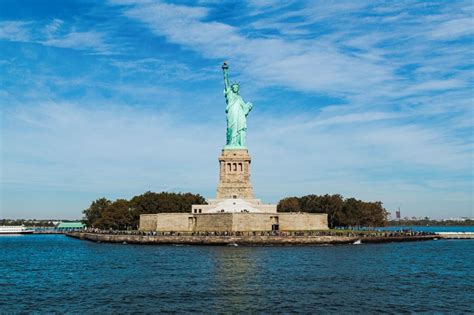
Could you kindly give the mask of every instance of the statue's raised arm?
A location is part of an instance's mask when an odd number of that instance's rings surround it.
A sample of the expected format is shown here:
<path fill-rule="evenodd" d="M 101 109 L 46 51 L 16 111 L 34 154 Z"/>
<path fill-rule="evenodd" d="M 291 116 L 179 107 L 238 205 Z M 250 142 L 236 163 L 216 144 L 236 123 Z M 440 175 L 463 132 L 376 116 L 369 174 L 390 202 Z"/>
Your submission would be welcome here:
<path fill-rule="evenodd" d="M 228 78 L 228 69 L 229 67 L 227 62 L 224 62 L 222 66 L 224 77 L 225 90 L 228 91 L 226 90 L 230 89 L 230 84 Z"/>

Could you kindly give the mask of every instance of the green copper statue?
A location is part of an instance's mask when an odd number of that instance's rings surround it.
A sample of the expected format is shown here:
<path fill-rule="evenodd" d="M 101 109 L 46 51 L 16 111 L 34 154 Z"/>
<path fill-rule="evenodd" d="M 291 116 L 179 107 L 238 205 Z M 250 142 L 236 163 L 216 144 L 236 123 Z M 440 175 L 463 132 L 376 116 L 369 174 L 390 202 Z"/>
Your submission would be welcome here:
<path fill-rule="evenodd" d="M 227 105 L 226 109 L 227 123 L 226 149 L 239 148 L 246 148 L 246 133 L 247 129 L 246 118 L 248 114 L 251 110 L 253 105 L 249 102 L 244 102 L 242 98 L 239 94 L 239 84 L 237 83 L 230 84 L 228 78 L 228 63 L 224 62 L 222 66 L 224 77 L 225 88 L 224 93 Z"/>

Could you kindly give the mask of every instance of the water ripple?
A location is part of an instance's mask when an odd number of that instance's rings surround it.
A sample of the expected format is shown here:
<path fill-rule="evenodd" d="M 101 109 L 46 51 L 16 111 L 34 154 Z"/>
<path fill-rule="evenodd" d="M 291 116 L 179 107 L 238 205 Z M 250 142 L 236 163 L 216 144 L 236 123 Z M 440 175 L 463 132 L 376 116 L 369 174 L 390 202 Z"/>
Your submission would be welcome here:
<path fill-rule="evenodd" d="M 243 313 L 401 313 L 405 312 L 440 313 L 474 313 L 474 272 L 472 266 L 474 259 L 474 241 L 451 241 L 443 240 L 430 242 L 379 244 L 358 246 L 280 247 L 236 247 L 144 246 L 89 243 L 56 235 L 35 235 L 22 237 L 0 237 L 0 313 L 155 313 L 160 312 Z"/>

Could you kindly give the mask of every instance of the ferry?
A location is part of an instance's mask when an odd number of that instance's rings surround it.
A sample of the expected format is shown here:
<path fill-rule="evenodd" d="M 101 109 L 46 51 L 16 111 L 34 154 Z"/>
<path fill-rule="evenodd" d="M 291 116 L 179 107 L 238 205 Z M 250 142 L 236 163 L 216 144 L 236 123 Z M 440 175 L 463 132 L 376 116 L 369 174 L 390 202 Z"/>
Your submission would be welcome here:
<path fill-rule="evenodd" d="M 30 229 L 25 228 L 27 227 L 21 226 L 0 226 L 0 235 L 4 235 L 21 234 L 30 234 L 34 233 L 34 230 Z"/>

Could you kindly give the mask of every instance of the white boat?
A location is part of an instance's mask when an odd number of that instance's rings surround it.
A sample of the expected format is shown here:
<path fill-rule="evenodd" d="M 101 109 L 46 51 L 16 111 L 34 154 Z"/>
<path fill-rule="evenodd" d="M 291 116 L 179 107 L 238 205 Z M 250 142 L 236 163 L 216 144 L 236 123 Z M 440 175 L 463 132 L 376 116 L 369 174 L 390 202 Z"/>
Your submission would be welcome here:
<path fill-rule="evenodd" d="M 4 235 L 21 234 L 32 234 L 34 231 L 31 229 L 27 229 L 26 227 L 22 226 L 0 226 L 0 235 Z"/>

